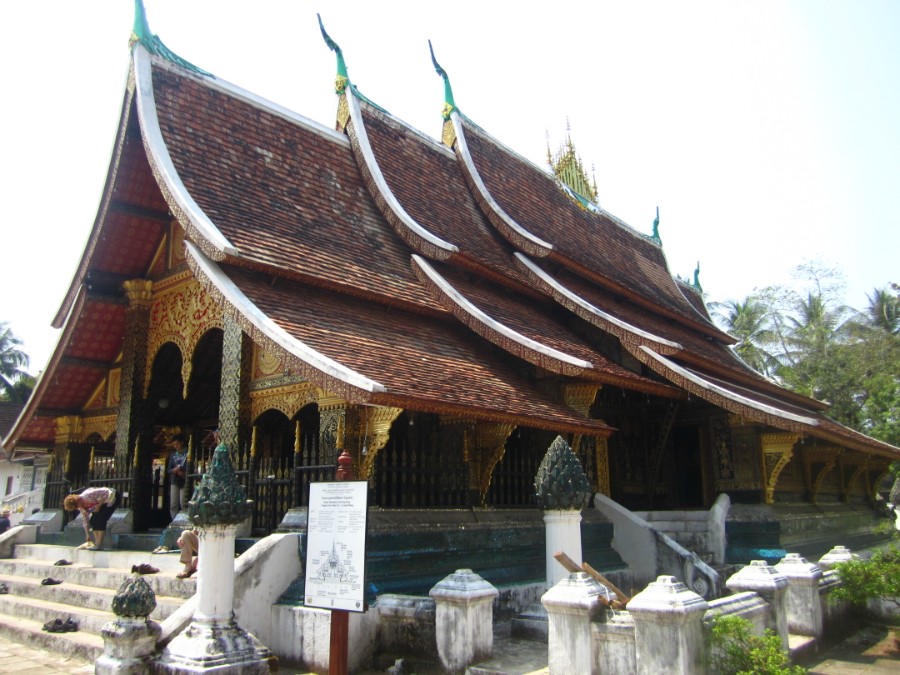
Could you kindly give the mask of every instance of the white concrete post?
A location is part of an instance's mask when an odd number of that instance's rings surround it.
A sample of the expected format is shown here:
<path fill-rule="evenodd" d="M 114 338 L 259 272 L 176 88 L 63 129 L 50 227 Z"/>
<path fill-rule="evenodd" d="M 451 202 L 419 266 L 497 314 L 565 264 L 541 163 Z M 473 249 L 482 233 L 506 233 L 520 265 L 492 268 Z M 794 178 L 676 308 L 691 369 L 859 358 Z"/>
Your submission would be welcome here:
<path fill-rule="evenodd" d="M 550 675 L 562 675 L 589 674 L 595 672 L 593 646 L 591 635 L 591 622 L 603 606 L 602 598 L 608 600 L 612 595 L 606 588 L 583 572 L 570 574 L 553 586 L 542 596 L 541 601 L 548 614 L 548 662 Z"/>
<path fill-rule="evenodd" d="M 438 654 L 444 669 L 449 673 L 463 673 L 468 666 L 491 657 L 493 647 L 493 601 L 499 594 L 495 587 L 469 569 L 460 569 L 436 584 L 429 593 L 436 606 L 435 625 Z"/>
<path fill-rule="evenodd" d="M 823 637 L 823 610 L 819 590 L 820 581 L 823 575 L 822 570 L 816 565 L 807 561 L 798 554 L 792 552 L 775 565 L 775 569 L 789 579 L 789 583 L 786 595 L 786 604 L 788 628 L 793 633 L 806 636 L 811 636 L 819 639 Z"/>
<path fill-rule="evenodd" d="M 156 643 L 160 635 L 161 630 L 158 624 L 143 617 L 120 619 L 106 623 L 102 628 L 101 635 L 104 641 L 104 653 L 95 662 L 95 675 L 144 675 L 150 671 L 152 659 L 156 656 Z"/>
<path fill-rule="evenodd" d="M 788 628 L 785 596 L 789 582 L 787 578 L 764 560 L 757 560 L 744 567 L 726 581 L 726 587 L 734 593 L 749 591 L 758 593 L 769 605 L 768 627 L 776 632 L 780 637 L 783 649 L 788 650 Z"/>
<path fill-rule="evenodd" d="M 237 524 L 213 525 L 199 530 L 198 572 L 197 585 L 197 599 L 194 620 L 202 623 L 227 622 L 233 619 L 234 579 L 234 551 Z"/>
<path fill-rule="evenodd" d="M 636 672 L 641 675 L 656 675 L 660 673 L 688 673 L 702 675 L 706 672 L 703 647 L 704 643 L 702 619 L 709 605 L 702 597 L 690 590 L 673 576 L 664 575 L 648 585 L 646 589 L 631 599 L 626 608 L 634 619 L 635 631 Z"/>
<path fill-rule="evenodd" d="M 819 559 L 818 566 L 823 570 L 829 570 L 839 563 L 846 562 L 860 558 L 860 556 L 852 552 L 849 548 L 839 545 L 834 547 L 826 554 Z"/>
<path fill-rule="evenodd" d="M 580 525 L 582 518 L 580 511 L 574 510 L 545 510 L 544 515 L 546 548 L 546 577 L 548 590 L 567 577 L 569 573 L 553 556 L 558 552 L 564 552 L 575 562 L 579 565 L 583 564 L 581 534 Z"/>

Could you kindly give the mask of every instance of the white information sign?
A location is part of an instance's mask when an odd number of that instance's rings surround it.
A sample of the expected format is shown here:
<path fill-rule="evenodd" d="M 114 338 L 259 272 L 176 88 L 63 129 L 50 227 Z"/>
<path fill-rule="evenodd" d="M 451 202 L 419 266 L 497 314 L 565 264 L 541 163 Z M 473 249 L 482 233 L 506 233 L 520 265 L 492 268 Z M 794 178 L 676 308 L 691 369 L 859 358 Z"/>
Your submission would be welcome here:
<path fill-rule="evenodd" d="M 368 485 L 366 481 L 311 482 L 308 513 L 307 558 L 305 574 L 305 605 L 327 609 L 336 609 L 360 612 L 364 611 L 365 552 Z"/>

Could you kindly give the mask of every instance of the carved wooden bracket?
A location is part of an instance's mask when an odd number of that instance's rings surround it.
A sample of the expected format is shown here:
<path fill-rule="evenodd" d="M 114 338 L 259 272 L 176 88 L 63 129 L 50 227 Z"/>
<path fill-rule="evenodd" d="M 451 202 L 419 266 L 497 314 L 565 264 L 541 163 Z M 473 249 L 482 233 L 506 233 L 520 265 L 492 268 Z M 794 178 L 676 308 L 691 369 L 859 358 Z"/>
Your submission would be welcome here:
<path fill-rule="evenodd" d="M 367 450 L 358 464 L 357 478 L 367 480 L 373 475 L 378 454 L 386 445 L 390 437 L 390 431 L 394 422 L 404 410 L 400 408 L 388 407 L 365 407 L 360 410 L 362 428 L 359 436 L 361 443 L 359 450 L 361 455 L 363 446 Z"/>
<path fill-rule="evenodd" d="M 494 469 L 504 456 L 505 450 L 505 443 L 515 428 L 515 424 L 501 424 L 485 422 L 477 422 L 475 432 L 475 442 L 479 460 L 469 466 L 477 466 L 477 476 L 473 476 L 474 482 L 478 487 L 481 505 L 484 505 Z"/>
<path fill-rule="evenodd" d="M 845 481 L 842 487 L 842 501 L 848 502 L 849 498 L 854 486 L 859 479 L 865 472 L 869 465 L 870 457 L 856 453 L 847 453 L 843 456 L 849 461 L 843 464 Z M 846 471 L 852 469 L 848 476 Z"/>
<path fill-rule="evenodd" d="M 770 504 L 774 503 L 774 491 L 780 474 L 791 458 L 793 453 L 793 447 L 801 436 L 791 433 L 763 433 L 760 437 L 764 473 L 765 491 L 765 503 Z"/>
<path fill-rule="evenodd" d="M 815 446 L 805 450 L 803 454 L 804 467 L 809 480 L 810 490 L 810 502 L 816 504 L 821 486 L 824 480 L 836 465 L 838 457 L 843 452 L 842 448 L 834 446 Z M 821 465 L 813 477 L 814 465 Z"/>

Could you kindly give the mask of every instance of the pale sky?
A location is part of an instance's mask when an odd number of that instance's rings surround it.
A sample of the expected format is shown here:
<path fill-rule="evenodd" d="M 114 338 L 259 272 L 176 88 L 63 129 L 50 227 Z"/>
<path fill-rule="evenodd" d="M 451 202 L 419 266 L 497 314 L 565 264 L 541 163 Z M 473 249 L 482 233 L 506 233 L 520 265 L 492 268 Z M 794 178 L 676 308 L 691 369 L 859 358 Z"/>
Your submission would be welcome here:
<path fill-rule="evenodd" d="M 871 290 L 900 280 L 900 208 L 896 205 L 900 176 L 900 5 L 892 0 L 697 1 L 491 2 L 352 2 L 288 0 L 145 0 L 150 27 L 172 51 L 214 75 L 324 124 L 333 126 L 335 60 L 319 34 L 316 11 L 344 53 L 351 80 L 367 97 L 428 135 L 439 139 L 444 89 L 429 60 L 428 39 L 451 80 L 457 105 L 470 118 L 520 154 L 544 166 L 548 134 L 554 150 L 569 126 L 579 154 L 595 172 L 601 206 L 649 235 L 657 205 L 661 212 L 661 236 L 671 272 L 687 278 L 699 260 L 707 300 L 742 299 L 755 288 L 786 281 L 796 265 L 816 257 L 841 268 L 848 282 L 844 302 L 863 310 Z M 1 0 L 0 19 L 0 320 L 8 321 L 32 358 L 31 373 L 42 371 L 59 335 L 49 325 L 62 301 L 97 213 L 124 92 L 133 0 Z"/>

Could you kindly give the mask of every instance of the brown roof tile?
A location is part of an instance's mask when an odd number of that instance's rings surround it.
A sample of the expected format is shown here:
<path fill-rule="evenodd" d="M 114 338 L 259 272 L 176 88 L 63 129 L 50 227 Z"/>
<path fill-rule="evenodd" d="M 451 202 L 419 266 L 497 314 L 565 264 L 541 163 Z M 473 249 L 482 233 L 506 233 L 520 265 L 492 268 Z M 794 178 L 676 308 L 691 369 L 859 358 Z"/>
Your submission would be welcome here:
<path fill-rule="evenodd" d="M 373 303 L 292 282 L 280 283 L 273 287 L 264 275 L 231 267 L 222 268 L 251 301 L 292 336 L 309 347 L 347 367 L 384 385 L 388 392 L 372 395 L 372 402 L 406 399 L 414 409 L 441 411 L 468 411 L 473 415 L 507 420 L 541 428 L 605 433 L 606 426 L 595 420 L 589 420 L 553 400 L 516 372 L 514 363 L 505 361 L 483 341 L 455 321 L 446 321 L 397 309 L 391 311 Z"/>
<path fill-rule="evenodd" d="M 191 196 L 231 243 L 239 249 L 243 263 L 272 269 L 273 273 L 315 279 L 318 283 L 355 288 L 361 293 L 380 295 L 387 301 L 429 305 L 431 301 L 411 273 L 407 248 L 387 225 L 369 197 L 346 141 L 282 116 L 167 69 L 156 67 L 153 71 L 153 83 L 162 134 L 175 167 Z"/>
<path fill-rule="evenodd" d="M 513 263 L 509 244 L 503 240 L 478 208 L 466 185 L 455 158 L 447 149 L 366 103 L 361 103 L 361 110 L 366 132 L 376 160 L 389 188 L 402 207 L 420 226 L 459 248 L 460 263 L 480 266 L 483 274 L 501 275 L 524 285 L 526 281 Z M 417 250 L 419 254 L 428 255 L 426 250 Z"/>
<path fill-rule="evenodd" d="M 702 326 L 713 332 L 719 331 L 702 317 L 685 298 L 669 272 L 661 249 L 647 239 L 616 222 L 606 214 L 597 214 L 582 209 L 560 189 L 553 178 L 492 139 L 475 125 L 464 121 L 466 142 L 476 169 L 490 194 L 504 211 L 523 228 L 553 245 L 555 251 L 551 255 L 581 273 L 639 299 L 647 305 Z"/>

